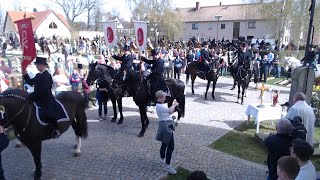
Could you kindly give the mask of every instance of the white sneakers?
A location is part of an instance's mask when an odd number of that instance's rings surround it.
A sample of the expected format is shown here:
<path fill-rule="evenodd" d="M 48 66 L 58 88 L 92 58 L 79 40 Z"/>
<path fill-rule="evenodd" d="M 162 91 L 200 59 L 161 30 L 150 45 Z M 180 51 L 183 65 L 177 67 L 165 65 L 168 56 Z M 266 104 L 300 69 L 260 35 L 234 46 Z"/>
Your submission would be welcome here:
<path fill-rule="evenodd" d="M 164 170 L 173 175 L 177 173 L 177 171 L 169 165 L 166 165 L 164 168 Z"/>

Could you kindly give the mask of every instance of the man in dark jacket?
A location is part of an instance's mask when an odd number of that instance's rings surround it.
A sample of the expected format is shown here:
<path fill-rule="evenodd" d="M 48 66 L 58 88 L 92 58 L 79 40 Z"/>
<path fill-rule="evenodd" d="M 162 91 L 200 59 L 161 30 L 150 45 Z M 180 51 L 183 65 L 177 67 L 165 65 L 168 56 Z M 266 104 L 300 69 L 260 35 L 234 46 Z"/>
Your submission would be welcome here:
<path fill-rule="evenodd" d="M 119 70 L 119 73 L 123 73 L 124 75 L 124 86 L 125 96 L 132 96 L 132 91 L 128 86 L 128 84 L 126 80 L 127 79 L 126 76 L 127 73 L 131 73 L 129 72 L 132 71 L 133 67 L 133 60 L 136 59 L 136 56 L 130 53 L 130 47 L 126 45 L 125 45 L 123 49 L 124 51 L 124 55 L 120 57 L 121 56 L 113 55 L 112 53 L 112 57 L 117 60 L 120 61 L 121 61 L 121 66 Z"/>
<path fill-rule="evenodd" d="M 290 150 L 292 139 L 290 136 L 291 131 L 292 127 L 291 122 L 287 119 L 280 119 L 276 125 L 276 129 L 277 133 L 275 134 L 270 134 L 264 141 L 265 146 L 266 146 L 268 151 L 268 155 L 267 164 L 269 173 L 268 180 L 276 180 L 278 179 L 277 172 L 277 161 L 278 161 L 280 157 L 290 155 Z"/>
<path fill-rule="evenodd" d="M 165 80 L 163 76 L 164 72 L 164 62 L 160 57 L 160 51 L 156 50 L 152 50 L 151 53 L 152 57 L 153 55 L 153 60 L 149 60 L 144 57 L 141 57 L 141 60 L 148 64 L 152 64 L 151 70 L 151 74 L 147 77 L 147 80 L 151 80 L 150 93 L 153 100 L 155 95 L 155 94 L 158 90 L 162 90 L 167 91 Z"/>
<path fill-rule="evenodd" d="M 28 75 L 26 70 L 22 71 L 23 75 L 23 79 L 25 80 L 27 84 L 34 86 L 34 92 L 29 94 L 28 97 L 29 100 L 37 103 L 38 106 L 42 109 L 43 113 L 46 117 L 45 118 L 52 124 L 54 129 L 53 134 L 53 138 L 58 138 L 60 135 L 60 131 L 59 133 L 58 128 L 57 119 L 52 118 L 56 112 L 50 112 L 53 110 L 50 110 L 50 105 L 54 103 L 55 99 L 52 93 L 53 82 L 51 74 L 48 72 L 46 68 L 47 64 L 47 59 L 42 57 L 37 57 L 35 63 L 35 64 L 37 68 L 40 73 L 36 74 L 36 75 L 32 80 Z"/>
<path fill-rule="evenodd" d="M 4 131 L 4 129 L 1 125 L 0 128 L 0 180 L 5 180 L 4 174 L 2 166 L 1 153 L 8 145 L 9 144 L 9 140 L 7 136 Z"/>
<path fill-rule="evenodd" d="M 200 77 L 204 79 L 206 74 L 209 72 L 210 68 L 209 64 L 210 59 L 210 55 L 208 49 L 209 46 L 207 42 L 204 42 L 204 47 L 201 51 L 200 57 L 198 61 L 199 62 L 198 66 L 199 72 L 197 72 Z"/>

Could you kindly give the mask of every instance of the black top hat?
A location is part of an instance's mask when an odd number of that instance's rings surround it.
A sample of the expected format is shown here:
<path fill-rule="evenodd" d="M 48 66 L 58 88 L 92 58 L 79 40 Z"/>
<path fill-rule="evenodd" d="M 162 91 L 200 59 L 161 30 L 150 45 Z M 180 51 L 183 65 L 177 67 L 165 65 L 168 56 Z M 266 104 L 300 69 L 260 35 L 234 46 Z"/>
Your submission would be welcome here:
<path fill-rule="evenodd" d="M 155 56 L 159 54 L 161 52 L 155 49 L 152 50 L 151 51 L 151 56 Z"/>
<path fill-rule="evenodd" d="M 130 46 L 126 45 L 124 45 L 123 50 L 126 51 L 130 51 Z"/>
<path fill-rule="evenodd" d="M 203 44 L 205 47 L 205 45 L 209 45 L 207 41 L 206 40 Z"/>
<path fill-rule="evenodd" d="M 36 64 L 48 65 L 47 62 L 47 58 L 41 57 L 36 57 L 36 61 L 33 63 Z"/>

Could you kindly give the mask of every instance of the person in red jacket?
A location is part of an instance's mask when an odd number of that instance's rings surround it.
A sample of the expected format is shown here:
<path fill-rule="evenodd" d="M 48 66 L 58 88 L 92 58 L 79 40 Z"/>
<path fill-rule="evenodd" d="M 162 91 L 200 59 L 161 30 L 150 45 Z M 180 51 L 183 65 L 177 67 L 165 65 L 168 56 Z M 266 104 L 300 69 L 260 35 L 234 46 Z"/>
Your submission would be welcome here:
<path fill-rule="evenodd" d="M 86 74 L 85 72 L 84 77 L 82 81 L 82 86 L 84 98 L 85 98 L 86 108 L 89 108 L 89 93 L 91 92 L 90 87 L 87 83 L 86 81 L 87 79 L 87 72 Z"/>

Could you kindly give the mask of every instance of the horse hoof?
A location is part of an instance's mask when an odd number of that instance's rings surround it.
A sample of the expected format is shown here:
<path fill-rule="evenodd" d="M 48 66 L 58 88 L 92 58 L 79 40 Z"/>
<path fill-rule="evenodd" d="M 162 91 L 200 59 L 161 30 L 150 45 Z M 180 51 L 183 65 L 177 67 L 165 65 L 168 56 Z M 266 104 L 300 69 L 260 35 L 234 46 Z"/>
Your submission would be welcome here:
<path fill-rule="evenodd" d="M 140 132 L 138 136 L 139 137 L 143 137 L 144 135 L 145 134 Z"/>
<path fill-rule="evenodd" d="M 117 118 L 112 118 L 111 122 L 115 122 Z"/>
<path fill-rule="evenodd" d="M 119 120 L 117 123 L 118 124 L 122 124 L 122 121 Z"/>
<path fill-rule="evenodd" d="M 34 180 L 41 180 L 41 173 L 42 175 L 41 171 L 40 173 L 36 171 L 35 171 L 33 176 L 34 178 Z"/>
<path fill-rule="evenodd" d="M 195 95 L 194 91 L 193 93 L 192 91 L 192 95 Z"/>
<path fill-rule="evenodd" d="M 74 157 L 80 157 L 81 153 L 79 152 L 75 152 L 74 155 Z"/>
<path fill-rule="evenodd" d="M 229 90 L 234 90 L 236 88 L 232 88 Z"/>
<path fill-rule="evenodd" d="M 207 97 L 205 97 L 205 100 L 207 100 Z"/>
<path fill-rule="evenodd" d="M 241 101 L 241 105 L 244 105 L 243 101 L 242 103 Z"/>
<path fill-rule="evenodd" d="M 77 145 L 74 145 L 74 149 L 77 149 Z"/>

